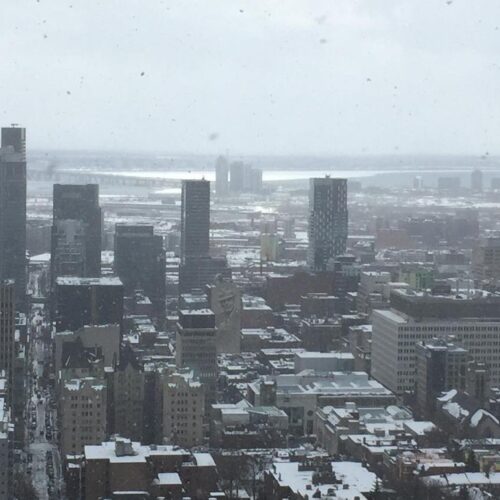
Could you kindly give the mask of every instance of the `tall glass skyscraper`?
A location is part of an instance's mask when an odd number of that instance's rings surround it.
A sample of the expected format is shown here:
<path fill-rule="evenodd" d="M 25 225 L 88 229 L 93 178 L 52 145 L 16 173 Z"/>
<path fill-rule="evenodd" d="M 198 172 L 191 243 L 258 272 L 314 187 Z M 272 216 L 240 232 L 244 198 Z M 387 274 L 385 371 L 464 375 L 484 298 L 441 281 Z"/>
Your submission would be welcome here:
<path fill-rule="evenodd" d="M 308 232 L 309 238 L 308 263 L 312 270 L 319 271 L 327 270 L 328 260 L 346 252 L 348 232 L 347 185 L 347 179 L 332 178 L 328 177 L 310 179 L 309 204 L 309 223 Z"/>

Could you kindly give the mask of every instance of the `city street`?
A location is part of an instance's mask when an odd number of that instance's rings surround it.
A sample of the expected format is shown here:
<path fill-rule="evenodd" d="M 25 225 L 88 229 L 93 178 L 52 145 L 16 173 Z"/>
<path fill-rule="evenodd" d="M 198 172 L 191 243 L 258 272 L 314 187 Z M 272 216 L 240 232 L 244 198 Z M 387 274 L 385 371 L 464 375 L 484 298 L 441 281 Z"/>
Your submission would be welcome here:
<path fill-rule="evenodd" d="M 49 500 L 63 498 L 61 494 L 62 471 L 60 456 L 56 445 L 57 435 L 57 416 L 53 397 L 53 390 L 50 385 L 45 367 L 51 363 L 51 351 L 48 337 L 44 336 L 46 326 L 43 309 L 39 306 L 33 306 L 30 324 L 31 345 L 28 371 L 30 396 L 27 407 L 26 427 L 29 438 L 29 445 L 28 452 L 31 456 L 31 461 L 28 465 L 28 471 L 31 470 L 32 482 L 41 500 L 45 499 Z"/>

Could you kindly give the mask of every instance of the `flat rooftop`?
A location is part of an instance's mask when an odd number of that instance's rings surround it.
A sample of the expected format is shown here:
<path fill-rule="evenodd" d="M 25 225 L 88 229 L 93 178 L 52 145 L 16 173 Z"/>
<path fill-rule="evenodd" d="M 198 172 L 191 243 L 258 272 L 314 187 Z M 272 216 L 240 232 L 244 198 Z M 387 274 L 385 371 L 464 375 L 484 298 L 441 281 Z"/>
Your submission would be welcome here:
<path fill-rule="evenodd" d="M 56 285 L 63 286 L 123 286 L 121 280 L 117 277 L 79 277 L 67 276 L 65 277 L 60 277 L 56 278 Z"/>

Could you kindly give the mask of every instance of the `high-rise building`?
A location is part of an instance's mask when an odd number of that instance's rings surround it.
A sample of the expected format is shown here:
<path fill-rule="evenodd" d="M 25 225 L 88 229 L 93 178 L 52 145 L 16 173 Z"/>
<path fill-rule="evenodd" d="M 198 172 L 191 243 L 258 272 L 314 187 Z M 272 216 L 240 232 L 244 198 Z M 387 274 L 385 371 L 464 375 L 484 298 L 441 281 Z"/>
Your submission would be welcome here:
<path fill-rule="evenodd" d="M 210 309 L 203 309 L 201 310 L 180 310 L 177 326 L 176 349 L 176 365 L 178 369 L 187 368 L 192 369 L 194 374 L 205 386 L 205 392 L 206 402 L 211 404 L 215 399 L 217 372 L 216 335 L 215 315 Z"/>
<path fill-rule="evenodd" d="M 442 392 L 453 389 L 464 391 L 466 386 L 466 370 L 469 357 L 468 350 L 442 339 L 433 339 L 416 344 L 416 395 L 419 408 L 422 414 L 426 416 L 432 416 L 436 398 Z"/>
<path fill-rule="evenodd" d="M 101 210 L 99 206 L 99 188 L 98 184 L 76 185 L 67 185 L 55 184 L 53 190 L 53 217 L 51 251 L 51 269 L 52 285 L 59 276 L 100 277 L 101 263 Z"/>
<path fill-rule="evenodd" d="M 471 174 L 471 190 L 474 192 L 482 192 L 483 188 L 483 174 L 481 170 L 477 168 L 476 167 Z"/>
<path fill-rule="evenodd" d="M 123 316 L 123 285 L 119 278 L 115 277 L 97 278 L 61 277 L 55 281 L 55 318 L 57 331 L 69 330 L 74 331 L 86 325 L 95 325 L 122 324 Z"/>
<path fill-rule="evenodd" d="M 244 192 L 250 192 L 257 193 L 262 190 L 262 186 L 263 174 L 261 169 L 250 166 L 247 166 L 244 172 Z"/>
<path fill-rule="evenodd" d="M 210 182 L 205 180 L 196 180 L 194 181 L 183 181 L 182 185 L 181 206 L 181 261 L 179 269 L 179 293 L 187 293 L 195 289 L 202 289 L 207 284 L 212 283 L 218 274 L 228 275 L 227 262 L 224 257 L 209 257 L 210 210 Z"/>
<path fill-rule="evenodd" d="M 205 180 L 185 180 L 182 182 L 181 205 L 181 263 L 185 263 L 189 259 L 195 257 L 205 257 L 209 255 L 210 210 L 210 182 Z"/>
<path fill-rule="evenodd" d="M 0 168 L 0 280 L 11 279 L 15 281 L 16 292 L 18 307 L 25 303 L 26 281 L 26 136 L 25 128 L 11 127 L 1 129 Z"/>
<path fill-rule="evenodd" d="M 258 192 L 262 190 L 262 170 L 239 161 L 231 163 L 230 168 L 230 172 L 229 189 L 231 193 L 254 192 Z"/>
<path fill-rule="evenodd" d="M 125 293 L 128 297 L 133 294 L 135 290 L 143 290 L 153 304 L 156 314 L 163 318 L 165 311 L 166 280 L 165 255 L 162 236 L 154 234 L 153 226 L 146 225 L 115 224 L 114 266 L 115 272 L 122 281 Z"/>
<path fill-rule="evenodd" d="M 232 162 L 230 166 L 230 189 L 231 193 L 238 193 L 244 191 L 245 177 L 245 166 L 243 162 L 237 161 L 239 162 Z"/>
<path fill-rule="evenodd" d="M 216 161 L 215 168 L 216 181 L 215 185 L 215 189 L 217 196 L 221 197 L 227 195 L 229 191 L 229 165 L 226 158 L 222 156 L 219 156 Z"/>
<path fill-rule="evenodd" d="M 0 282 L 0 370 L 3 370 L 7 379 L 9 402 L 12 405 L 13 372 L 15 341 L 15 284 L 13 280 Z"/>
<path fill-rule="evenodd" d="M 311 268 L 318 271 L 327 270 L 328 260 L 346 252 L 348 232 L 347 187 L 347 179 L 326 178 L 314 178 L 310 180 L 309 205 L 309 225 L 308 232 L 309 236 L 308 263 Z"/>

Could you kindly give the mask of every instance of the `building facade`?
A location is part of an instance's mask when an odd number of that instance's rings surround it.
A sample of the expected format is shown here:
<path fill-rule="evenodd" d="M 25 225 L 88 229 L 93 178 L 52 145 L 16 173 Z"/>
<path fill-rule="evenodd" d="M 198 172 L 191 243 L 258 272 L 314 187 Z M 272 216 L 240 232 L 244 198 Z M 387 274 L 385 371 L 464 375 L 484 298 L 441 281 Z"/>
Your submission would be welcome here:
<path fill-rule="evenodd" d="M 192 371 L 184 371 L 179 373 L 175 373 L 165 378 L 163 385 L 163 434 L 166 441 L 173 444 L 189 448 L 195 446 L 203 445 L 205 405 L 205 392 L 204 387 L 198 380 L 194 379 Z"/>
<path fill-rule="evenodd" d="M 12 393 L 14 369 L 15 345 L 15 293 L 16 289 L 14 280 L 0 282 L 0 370 L 4 370 L 7 381 L 9 401 L 12 404 Z"/>
<path fill-rule="evenodd" d="M 416 345 L 420 342 L 428 342 L 435 338 L 454 337 L 454 343 L 467 350 L 475 361 L 487 363 L 490 371 L 492 385 L 498 385 L 500 381 L 500 318 L 498 312 L 500 297 L 479 293 L 473 298 L 467 299 L 466 294 L 433 297 L 422 294 L 412 294 L 400 290 L 391 296 L 392 308 L 387 310 L 374 310 L 372 316 L 373 323 L 372 340 L 372 376 L 398 394 L 415 389 L 416 377 Z"/>
<path fill-rule="evenodd" d="M 185 264 L 189 259 L 199 257 L 205 257 L 209 255 L 210 204 L 210 182 L 205 180 L 185 180 L 182 182 L 181 203 L 181 263 Z"/>
<path fill-rule="evenodd" d="M 122 324 L 123 314 L 123 285 L 119 278 L 106 277 L 101 278 L 61 277 L 56 280 L 55 287 L 55 318 L 57 331 L 69 330 L 73 331 L 87 325 Z"/>
<path fill-rule="evenodd" d="M 314 178 L 310 180 L 309 203 L 309 222 L 308 233 L 309 237 L 308 258 L 308 263 L 312 270 L 323 271 L 327 269 L 328 261 L 338 255 L 345 254 L 347 246 L 348 226 L 347 191 L 347 179 L 323 178 Z"/>
<path fill-rule="evenodd" d="M 0 280 L 12 279 L 15 283 L 18 306 L 22 306 L 25 301 L 27 266 L 26 253 L 26 132 L 25 128 L 11 127 L 1 129 L 0 168 Z"/>
<path fill-rule="evenodd" d="M 479 280 L 500 280 L 500 238 L 495 238 L 487 238 L 481 241 L 474 250 L 472 264 L 474 277 Z"/>
<path fill-rule="evenodd" d="M 431 341 L 418 343 L 416 347 L 416 391 L 417 403 L 422 414 L 431 415 L 434 409 L 435 398 L 442 392 L 453 389 L 463 391 L 466 387 L 466 375 L 469 356 L 467 350 L 448 342 L 444 339 L 432 339 Z"/>
<path fill-rule="evenodd" d="M 165 273 L 165 255 L 162 236 L 154 234 L 154 228 L 150 225 L 140 225 L 116 224 L 115 228 L 114 249 L 114 269 L 124 286 L 124 293 L 129 296 L 136 290 L 143 290 L 153 304 L 155 311 L 159 316 L 164 315 L 166 290 Z"/>
<path fill-rule="evenodd" d="M 106 384 L 104 380 L 92 377 L 68 380 L 63 384 L 59 401 L 60 416 L 61 424 L 60 428 L 61 434 L 61 442 L 60 447 L 62 456 L 81 454 L 85 446 L 100 443 L 107 437 L 107 409 Z"/>
<path fill-rule="evenodd" d="M 78 185 L 69 185 L 55 184 L 53 191 L 53 219 L 51 245 L 51 270 L 52 284 L 59 276 L 100 277 L 101 267 L 101 210 L 99 206 L 99 188 L 98 184 Z"/>
<path fill-rule="evenodd" d="M 234 283 L 228 280 L 218 279 L 214 285 L 207 285 L 207 292 L 210 309 L 214 312 L 217 331 L 216 332 L 216 345 L 218 353 L 239 353 L 241 349 L 241 323 L 242 305 L 241 292 L 238 286 Z"/>
<path fill-rule="evenodd" d="M 220 197 L 228 195 L 229 189 L 229 165 L 227 160 L 224 156 L 219 156 L 216 161 L 215 166 L 216 179 L 215 188 L 216 195 Z"/>
<path fill-rule="evenodd" d="M 207 309 L 193 311 L 183 310 L 179 310 L 179 320 L 177 325 L 176 350 L 176 365 L 178 369 L 189 368 L 193 370 L 194 374 L 205 386 L 205 392 L 206 400 L 209 404 L 215 400 L 217 373 L 216 336 L 215 315 L 211 310 Z"/>
<path fill-rule="evenodd" d="M 108 422 L 109 434 L 117 434 L 132 440 L 143 441 L 144 427 L 144 411 L 152 411 L 146 406 L 149 402 L 145 402 L 144 394 L 145 388 L 145 377 L 142 368 L 138 363 L 130 347 L 125 347 L 120 357 L 120 362 L 112 373 L 108 373 L 108 412 L 109 418 Z"/>

